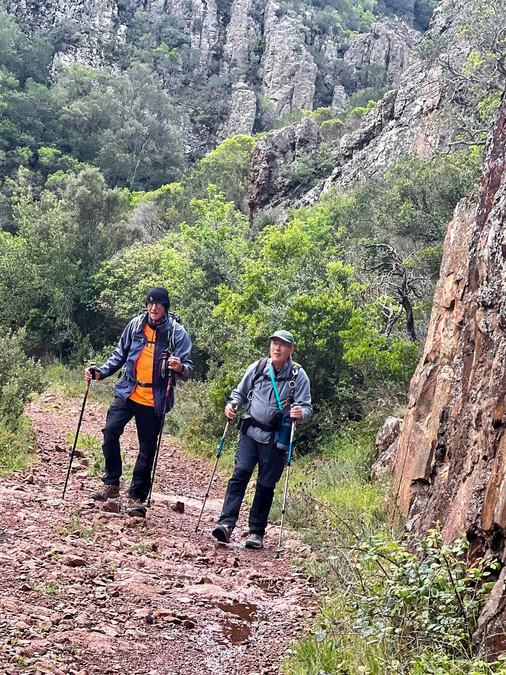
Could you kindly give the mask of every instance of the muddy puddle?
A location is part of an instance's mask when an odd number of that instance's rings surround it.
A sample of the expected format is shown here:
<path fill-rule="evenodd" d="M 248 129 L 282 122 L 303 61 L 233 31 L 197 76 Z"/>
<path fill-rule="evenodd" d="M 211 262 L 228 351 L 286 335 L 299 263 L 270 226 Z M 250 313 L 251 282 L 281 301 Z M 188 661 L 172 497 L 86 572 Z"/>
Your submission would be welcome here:
<path fill-rule="evenodd" d="M 257 605 L 247 603 L 235 602 L 233 603 L 217 603 L 216 606 L 228 616 L 220 622 L 226 641 L 234 645 L 242 644 L 246 642 L 250 639 L 254 625 L 267 617 L 260 612 Z"/>

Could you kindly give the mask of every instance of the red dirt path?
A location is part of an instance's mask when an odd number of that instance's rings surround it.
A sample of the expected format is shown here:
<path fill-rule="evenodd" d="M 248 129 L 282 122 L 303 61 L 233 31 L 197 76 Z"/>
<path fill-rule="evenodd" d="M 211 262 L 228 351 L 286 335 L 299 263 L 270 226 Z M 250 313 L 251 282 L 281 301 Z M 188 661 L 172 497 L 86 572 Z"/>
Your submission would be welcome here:
<path fill-rule="evenodd" d="M 163 442 L 152 506 L 145 521 L 125 515 L 126 485 L 122 490 L 121 513 L 109 513 L 89 500 L 89 493 L 98 485 L 97 479 L 89 476 L 89 456 L 76 457 L 64 503 L 61 496 L 69 455 L 69 436 L 75 432 L 81 402 L 46 394 L 26 409 L 38 433 L 38 460 L 28 471 L 0 479 L 0 673 L 13 673 L 183 675 L 278 673 L 281 658 L 315 612 L 313 592 L 306 579 L 291 565 L 288 552 L 279 560 L 272 559 L 278 530 L 272 527 L 267 537 L 267 548 L 262 551 L 245 550 L 239 526 L 229 547 L 216 545 L 208 533 L 217 517 L 224 490 L 222 477 L 214 483 L 198 535 L 194 530 L 210 470 L 208 463 L 187 456 L 175 445 Z M 100 438 L 105 412 L 93 404 L 85 412 L 81 433 Z M 129 457 L 135 457 L 137 444 L 134 425 L 125 432 L 123 446 Z M 184 502 L 184 514 L 173 510 L 176 500 Z"/>

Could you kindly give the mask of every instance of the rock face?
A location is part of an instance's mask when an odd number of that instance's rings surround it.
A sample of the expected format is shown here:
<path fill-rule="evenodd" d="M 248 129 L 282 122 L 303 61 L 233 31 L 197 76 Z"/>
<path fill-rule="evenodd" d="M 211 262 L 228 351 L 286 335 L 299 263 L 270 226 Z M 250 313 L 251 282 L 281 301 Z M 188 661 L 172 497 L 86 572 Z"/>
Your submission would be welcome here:
<path fill-rule="evenodd" d="M 378 75 L 378 69 L 383 69 L 385 73 L 385 81 L 388 85 L 397 86 L 403 73 L 407 68 L 412 51 L 420 38 L 420 34 L 402 22 L 376 22 L 372 27 L 371 32 L 357 36 L 352 42 L 344 57 L 344 62 L 350 65 L 354 71 L 366 69 L 363 79 L 364 86 L 373 86 Z M 372 72 L 367 72 L 368 68 Z"/>
<path fill-rule="evenodd" d="M 268 111 L 275 120 L 297 108 L 312 109 L 317 73 L 317 68 L 313 58 L 303 42 L 304 28 L 301 18 L 291 11 L 287 15 L 280 14 L 280 4 L 269 0 L 265 12 L 265 26 L 266 46 L 262 61 L 262 93 L 269 102 Z"/>
<path fill-rule="evenodd" d="M 251 135 L 255 122 L 257 106 L 257 102 L 255 93 L 248 85 L 239 82 L 232 87 L 232 92 L 229 118 L 222 132 L 222 137 L 227 137 L 236 134 L 246 134 Z"/>
<path fill-rule="evenodd" d="M 463 203 L 458 206 L 447 233 L 439 283 L 436 290 L 432 314 L 423 356 L 411 383 L 408 408 L 399 442 L 394 473 L 398 506 L 408 517 L 410 528 L 423 533 L 438 520 L 442 522 L 444 537 L 449 541 L 465 533 L 471 544 L 471 555 L 488 550 L 503 555 L 506 529 L 506 282 L 505 274 L 506 244 L 504 225 L 506 214 L 506 101 L 503 97 L 495 129 L 489 144 L 477 205 Z"/>
<path fill-rule="evenodd" d="M 332 188 L 347 192 L 359 181 L 384 173 L 402 158 L 411 153 L 426 158 L 431 157 L 436 151 L 448 148 L 454 131 L 445 112 L 450 86 L 439 62 L 425 62 L 411 58 L 413 63 L 409 66 L 409 56 L 418 39 L 414 31 L 402 23 L 392 26 L 376 23 L 370 33 L 357 36 L 347 49 L 343 60 L 355 71 L 375 73 L 373 66 L 384 70 L 386 79 L 392 86 L 374 108 L 367 113 L 358 127 L 341 136 L 333 151 L 334 168 L 329 176 L 296 201 L 295 206 L 308 206 L 314 204 L 324 192 Z M 469 48 L 461 36 L 462 24 L 466 16 L 466 4 L 464 0 L 443 0 L 435 11 L 429 31 L 421 38 L 421 43 L 432 44 L 444 40 L 448 42 L 447 54 L 453 63 L 463 59 Z M 332 107 L 337 115 L 348 105 L 345 88 L 339 83 L 334 83 Z M 263 193 L 261 184 L 253 184 L 250 191 L 250 200 L 253 211 L 269 201 Z M 277 195 L 277 204 L 288 205 L 289 195 Z M 264 174 L 253 167 L 252 178 Z M 279 164 L 279 159 L 272 157 L 272 161 Z"/>
<path fill-rule="evenodd" d="M 402 427 L 402 419 L 390 415 L 385 421 L 381 429 L 379 430 L 375 440 L 376 459 L 371 469 L 371 476 L 372 480 L 378 480 L 388 475 L 392 474 L 399 442 L 399 437 Z"/>
<path fill-rule="evenodd" d="M 337 111 L 346 105 L 347 95 L 340 78 L 338 65 L 348 69 L 347 82 L 370 68 L 382 68 L 384 81 L 395 85 L 407 63 L 408 55 L 416 41 L 417 33 L 401 22 L 376 23 L 370 33 L 350 39 L 344 35 L 324 35 L 314 21 L 314 8 L 309 4 L 302 7 L 275 0 L 131 0 L 82 0 L 72 3 L 56 0 L 29 2 L 25 0 L 4 0 L 4 8 L 17 19 L 22 29 L 29 33 L 60 33 L 67 36 L 54 61 L 116 68 L 115 58 L 130 38 L 129 29 L 137 12 L 145 12 L 146 30 L 163 21 L 188 37 L 188 53 L 182 59 L 180 67 L 193 69 L 194 78 L 203 83 L 217 78 L 222 86 L 226 119 L 216 119 L 215 128 L 206 130 L 220 138 L 237 133 L 250 133 L 256 129 L 269 127 L 284 116 L 298 109 L 311 109 L 320 103 L 322 95 Z M 191 107 L 192 101 L 185 101 L 184 108 Z"/>
<path fill-rule="evenodd" d="M 251 164 L 250 185 L 248 193 L 248 198 L 251 214 L 255 215 L 258 208 L 277 206 L 282 198 L 284 193 L 283 179 L 280 172 L 282 167 L 290 165 L 301 155 L 307 155 L 311 156 L 318 150 L 319 142 L 319 132 L 318 125 L 312 118 L 306 118 L 297 124 L 288 126 L 270 134 L 256 145 L 253 151 Z"/>
<path fill-rule="evenodd" d="M 297 205 L 309 205 L 317 201 L 321 194 L 331 188 L 347 191 L 356 182 L 388 170 L 400 159 L 410 153 L 429 158 L 437 150 L 446 149 L 451 139 L 453 131 L 444 113 L 449 88 L 439 63 L 425 63 L 416 59 L 406 70 L 401 67 L 407 63 L 407 52 L 396 41 L 398 37 L 390 37 L 390 42 L 386 42 L 386 31 L 375 24 L 378 45 L 377 52 L 373 37 L 361 36 L 357 37 L 357 50 L 353 45 L 344 58 L 362 66 L 360 45 L 369 62 L 386 63 L 391 55 L 398 64 L 389 74 L 390 81 L 398 86 L 387 93 L 374 109 L 369 112 L 358 129 L 343 136 L 335 153 L 335 167 L 331 175 L 315 187 L 299 201 Z M 467 6 L 464 0 L 443 0 L 436 9 L 429 30 L 421 40 L 427 43 L 445 40 L 450 45 L 448 54 L 453 62 L 463 59 L 469 48 L 460 33 Z M 336 109 L 342 105 L 339 95 L 334 105 Z M 407 38 L 413 44 L 414 36 L 410 31 Z"/>

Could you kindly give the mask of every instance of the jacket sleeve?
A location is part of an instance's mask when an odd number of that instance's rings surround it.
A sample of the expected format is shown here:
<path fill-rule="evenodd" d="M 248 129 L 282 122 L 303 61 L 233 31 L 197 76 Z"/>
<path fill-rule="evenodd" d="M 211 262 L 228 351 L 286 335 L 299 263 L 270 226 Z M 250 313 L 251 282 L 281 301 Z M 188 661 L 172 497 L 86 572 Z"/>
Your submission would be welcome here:
<path fill-rule="evenodd" d="M 233 389 L 228 399 L 228 401 L 237 403 L 238 408 L 244 407 L 248 400 L 248 396 L 256 370 L 256 366 L 260 361 L 256 361 L 248 367 L 243 377 L 237 387 Z"/>
<path fill-rule="evenodd" d="M 175 329 L 174 342 L 175 346 L 172 354 L 179 357 L 183 367 L 183 372 L 176 374 L 178 379 L 185 381 L 191 378 L 193 373 L 193 363 L 191 359 L 192 343 L 191 338 L 181 324 L 177 324 Z"/>
<path fill-rule="evenodd" d="M 308 421 L 311 416 L 313 411 L 311 399 L 310 382 L 306 372 L 301 368 L 297 377 L 295 390 L 294 403 L 302 407 L 303 416 L 299 423 L 304 423 Z"/>
<path fill-rule="evenodd" d="M 113 374 L 123 366 L 127 359 L 131 344 L 132 334 L 132 324 L 135 319 L 127 325 L 122 334 L 119 342 L 110 358 L 99 368 L 101 379 L 103 379 Z"/>

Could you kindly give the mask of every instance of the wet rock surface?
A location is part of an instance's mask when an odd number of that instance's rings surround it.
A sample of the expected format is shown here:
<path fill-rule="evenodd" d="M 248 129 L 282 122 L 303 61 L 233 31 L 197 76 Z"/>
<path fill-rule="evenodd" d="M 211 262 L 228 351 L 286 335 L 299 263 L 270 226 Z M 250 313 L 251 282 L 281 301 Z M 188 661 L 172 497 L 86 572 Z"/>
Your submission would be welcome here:
<path fill-rule="evenodd" d="M 69 459 L 68 438 L 74 433 L 81 403 L 43 397 L 26 409 L 38 431 L 38 453 L 49 455 L 49 461 L 38 461 L 28 471 L 0 479 L 0 668 L 3 673 L 45 673 L 86 675 L 122 672 L 142 674 L 277 673 L 282 655 L 307 624 L 314 611 L 313 592 L 306 578 L 296 571 L 288 559 L 296 553 L 290 550 L 282 560 L 273 560 L 277 529 L 271 526 L 264 551 L 245 550 L 241 537 L 245 523 L 240 523 L 229 546 L 215 544 L 209 533 L 218 515 L 225 482 L 219 477 L 212 488 L 198 535 L 194 529 L 209 476 L 209 464 L 186 457 L 175 445 L 163 441 L 152 504 L 146 519 L 126 516 L 127 485 L 122 486 L 120 499 L 110 501 L 116 508 L 94 503 L 88 496 L 98 484 L 80 458 L 75 458 L 65 500 L 60 500 Z M 105 412 L 90 404 L 84 415 L 81 433 L 99 438 Z M 129 458 L 135 457 L 137 445 L 134 425 L 124 433 L 123 446 Z"/>

